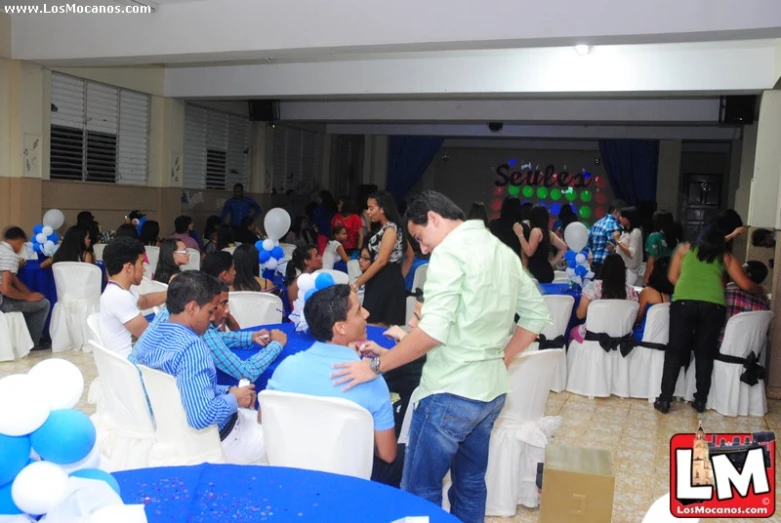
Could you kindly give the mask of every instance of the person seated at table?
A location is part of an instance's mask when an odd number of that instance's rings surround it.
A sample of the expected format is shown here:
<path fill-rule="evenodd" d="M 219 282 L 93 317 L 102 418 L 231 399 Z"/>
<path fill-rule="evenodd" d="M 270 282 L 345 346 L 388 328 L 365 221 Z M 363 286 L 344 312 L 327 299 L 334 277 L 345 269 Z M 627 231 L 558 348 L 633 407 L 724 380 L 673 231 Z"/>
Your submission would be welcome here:
<path fill-rule="evenodd" d="M 268 383 L 267 389 L 325 397 L 343 398 L 352 401 L 369 411 L 374 421 L 375 455 L 372 480 L 395 486 L 399 486 L 403 465 L 403 449 L 397 446 L 393 412 L 388 386 L 382 378 L 354 387 L 346 392 L 332 384 L 333 363 L 349 360 L 360 360 L 359 352 L 352 346 L 367 339 L 366 322 L 369 314 L 360 304 L 356 295 L 348 285 L 334 285 L 315 292 L 306 302 L 304 313 L 311 335 L 317 341 L 308 349 L 288 357 L 280 363 Z"/>
<path fill-rule="evenodd" d="M 145 252 L 143 244 L 136 239 L 125 237 L 117 237 L 104 248 L 104 262 L 109 278 L 109 282 L 100 299 L 99 325 L 101 338 L 105 348 L 123 355 L 129 354 L 132 348 L 132 337 L 139 338 L 148 327 L 148 322 L 140 311 L 163 304 L 166 300 L 166 291 L 138 296 L 138 290 L 132 287 L 138 285 L 143 281 Z"/>
<path fill-rule="evenodd" d="M 275 288 L 274 283 L 260 276 L 259 257 L 259 252 L 255 246 L 251 244 L 241 244 L 235 250 L 233 256 L 233 263 L 235 270 L 235 274 L 232 291 L 272 292 Z"/>
<path fill-rule="evenodd" d="M 371 255 L 368 246 L 364 245 L 361 249 L 359 254 L 358 263 L 361 273 L 364 273 L 371 265 Z M 362 304 L 365 289 L 365 285 L 360 285 L 362 286 L 356 288 L 356 292 L 358 296 Z"/>
<path fill-rule="evenodd" d="M 180 267 L 189 263 L 190 256 L 185 245 L 181 240 L 169 238 L 163 241 L 160 248 L 158 262 L 153 275 L 154 280 L 168 285 L 173 278 L 182 272 Z"/>
<path fill-rule="evenodd" d="M 139 239 L 139 234 L 136 226 L 129 224 L 125 223 L 120 226 L 116 231 L 115 238 L 122 237 L 129 237 L 135 239 Z"/>
<path fill-rule="evenodd" d="M 770 309 L 766 294 L 756 294 L 747 292 L 743 290 L 734 282 L 729 282 L 725 291 L 725 298 L 727 310 L 726 320 L 737 314 L 745 312 L 767 311 Z M 747 277 L 756 285 L 762 285 L 768 274 L 768 268 L 764 263 L 754 260 L 750 260 L 743 265 L 743 270 Z M 719 345 L 723 341 L 723 337 L 726 326 L 726 321 L 719 337 Z"/>
<path fill-rule="evenodd" d="M 75 262 L 94 263 L 94 255 L 89 252 L 91 241 L 87 231 L 77 226 L 73 226 L 66 232 L 60 245 L 54 255 L 41 262 L 40 266 L 42 269 L 50 267 L 53 263 L 62 262 Z"/>
<path fill-rule="evenodd" d="M 186 248 L 191 248 L 199 252 L 202 250 L 199 243 L 191 234 L 193 230 L 193 221 L 191 217 L 187 216 L 180 216 L 176 218 L 174 223 L 175 227 L 175 233 L 170 235 L 170 238 L 180 240 L 184 243 Z"/>
<path fill-rule="evenodd" d="M 638 297 L 634 288 L 626 283 L 626 267 L 622 258 L 617 254 L 613 253 L 606 257 L 603 264 L 601 273 L 602 279 L 590 282 L 584 287 L 576 314 L 577 320 L 585 320 L 587 315 L 588 307 L 593 301 L 604 299 L 638 301 Z M 586 328 L 585 323 L 572 328 L 569 339 L 574 339 L 581 343 L 585 340 Z"/>
<path fill-rule="evenodd" d="M 210 215 L 207 219 L 203 235 L 203 246 L 202 250 L 204 254 L 209 254 L 215 252 L 217 250 L 217 241 L 219 229 L 222 223 L 220 217 L 215 215 Z"/>
<path fill-rule="evenodd" d="M 13 226 L 4 231 L 4 241 L 0 242 L 0 312 L 22 312 L 31 338 L 34 344 L 33 350 L 48 348 L 41 339 L 51 303 L 39 292 L 32 292 L 17 276 L 19 268 L 19 255 L 27 241 L 27 236 L 23 229 Z"/>
<path fill-rule="evenodd" d="M 648 310 L 654 305 L 662 303 L 670 303 L 674 289 L 673 285 L 669 282 L 667 275 L 669 268 L 670 260 L 669 256 L 656 259 L 652 272 L 648 277 L 648 285 L 639 293 L 639 307 L 636 321 L 636 325 L 633 330 L 633 335 L 638 341 L 642 341 Z"/>
<path fill-rule="evenodd" d="M 547 208 L 541 205 L 536 205 L 531 208 L 530 219 L 531 228 L 527 240 L 522 223 L 517 223 L 512 227 L 520 242 L 522 251 L 525 257 L 525 264 L 532 275 L 539 283 L 552 283 L 554 278 L 554 267 L 567 251 L 567 246 L 562 239 L 551 232 L 548 226 L 550 219 Z M 550 257 L 552 248 L 556 248 L 556 253 L 551 261 Z"/>
<path fill-rule="evenodd" d="M 142 224 L 139 235 L 139 240 L 146 246 L 161 247 L 161 240 L 159 236 L 160 230 L 159 222 L 150 219 Z"/>
<path fill-rule="evenodd" d="M 288 287 L 288 295 L 291 307 L 298 297 L 298 289 L 297 280 L 300 275 L 304 273 L 310 274 L 323 268 L 323 260 L 315 245 L 298 246 L 293 252 L 291 258 L 286 267 L 286 280 L 285 282 Z"/>
<path fill-rule="evenodd" d="M 225 224 L 219 226 L 218 230 L 217 241 L 217 250 L 221 250 L 235 246 L 232 229 L 229 225 Z"/>
<path fill-rule="evenodd" d="M 262 233 L 254 222 L 254 218 L 250 216 L 246 216 L 241 219 L 239 228 L 235 230 L 233 236 L 235 241 L 244 244 L 250 244 L 254 245 L 260 238 Z"/>
<path fill-rule="evenodd" d="M 256 397 L 253 384 L 243 387 L 228 387 L 217 384 L 215 366 L 208 346 L 203 337 L 211 325 L 211 320 L 220 306 L 221 284 L 216 279 L 199 271 L 186 271 L 171 281 L 165 305 L 169 315 L 167 321 L 159 321 L 140 338 L 129 357 L 132 363 L 149 367 L 175 376 L 189 427 L 199 430 L 218 425 L 222 446 L 227 462 L 239 464 L 258 463 L 265 459 L 262 428 L 258 421 L 258 414 L 248 409 L 255 405 Z"/>
<path fill-rule="evenodd" d="M 233 257 L 229 252 L 223 251 L 216 251 L 206 256 L 201 264 L 201 271 L 217 279 L 227 285 L 230 291 L 234 283 L 236 273 L 233 261 Z M 226 318 L 225 326 L 232 331 L 240 330 L 240 326 L 229 312 Z"/>
<path fill-rule="evenodd" d="M 341 262 L 342 267 L 346 269 L 346 264 L 350 259 L 342 243 L 347 240 L 348 235 L 347 230 L 343 225 L 332 226 L 331 233 L 331 239 L 328 243 L 322 256 L 324 269 L 333 270 L 333 269 L 342 270 L 337 266 L 337 262 Z"/>
<path fill-rule="evenodd" d="M 345 196 L 339 199 L 337 205 L 337 212 L 331 220 L 331 229 L 332 238 L 334 234 L 333 228 L 339 225 L 345 226 L 346 234 L 344 240 L 340 240 L 347 255 L 352 255 L 354 251 L 362 245 L 364 240 L 363 227 L 363 222 L 358 212 L 357 206 L 353 200 Z"/>

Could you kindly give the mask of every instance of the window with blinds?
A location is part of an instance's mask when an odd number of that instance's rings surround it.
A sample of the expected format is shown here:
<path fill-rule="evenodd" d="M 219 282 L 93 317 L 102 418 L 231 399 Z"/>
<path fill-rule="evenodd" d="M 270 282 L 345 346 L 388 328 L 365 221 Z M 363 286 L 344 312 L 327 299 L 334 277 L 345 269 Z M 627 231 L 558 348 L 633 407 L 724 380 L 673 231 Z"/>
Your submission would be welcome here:
<path fill-rule="evenodd" d="M 149 108 L 150 100 L 148 95 L 109 86 L 64 75 L 52 73 L 52 84 L 50 159 L 50 178 L 55 179 L 145 185 L 147 180 Z"/>
<path fill-rule="evenodd" d="M 322 134 L 314 131 L 278 125 L 273 130 L 273 187 L 281 193 L 289 189 L 295 190 L 311 186 L 314 179 L 318 178 L 322 167 L 322 163 L 324 140 Z"/>
<path fill-rule="evenodd" d="M 249 118 L 210 109 L 187 103 L 185 110 L 184 174 L 183 179 L 184 187 L 198 189 L 216 189 L 220 190 L 231 189 L 236 182 L 246 185 L 248 168 L 249 124 Z"/>

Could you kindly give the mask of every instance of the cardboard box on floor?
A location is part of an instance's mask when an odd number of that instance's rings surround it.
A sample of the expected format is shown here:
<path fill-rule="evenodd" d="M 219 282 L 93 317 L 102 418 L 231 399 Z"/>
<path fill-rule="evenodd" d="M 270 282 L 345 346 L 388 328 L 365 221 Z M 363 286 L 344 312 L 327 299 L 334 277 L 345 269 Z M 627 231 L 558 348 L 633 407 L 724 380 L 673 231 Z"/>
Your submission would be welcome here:
<path fill-rule="evenodd" d="M 546 446 L 539 523 L 611 523 L 615 480 L 611 451 L 603 449 L 598 449 L 571 447 L 550 444 Z"/>

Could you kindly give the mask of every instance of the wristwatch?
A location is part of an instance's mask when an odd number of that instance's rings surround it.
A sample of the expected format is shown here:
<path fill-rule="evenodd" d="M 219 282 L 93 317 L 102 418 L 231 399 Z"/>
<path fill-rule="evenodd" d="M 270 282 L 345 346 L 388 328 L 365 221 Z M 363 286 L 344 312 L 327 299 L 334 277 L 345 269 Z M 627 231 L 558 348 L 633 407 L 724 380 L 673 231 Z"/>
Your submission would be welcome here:
<path fill-rule="evenodd" d="M 380 370 L 380 357 L 376 357 L 370 360 L 370 368 L 372 371 L 378 375 L 381 375 L 382 373 Z"/>

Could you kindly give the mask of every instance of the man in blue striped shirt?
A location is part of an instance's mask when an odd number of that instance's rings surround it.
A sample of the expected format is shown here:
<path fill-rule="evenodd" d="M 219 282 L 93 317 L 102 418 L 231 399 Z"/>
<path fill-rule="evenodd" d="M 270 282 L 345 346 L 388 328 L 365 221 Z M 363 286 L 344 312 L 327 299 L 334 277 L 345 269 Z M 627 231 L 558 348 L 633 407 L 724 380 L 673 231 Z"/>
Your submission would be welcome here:
<path fill-rule="evenodd" d="M 168 320 L 157 323 L 154 328 L 148 328 L 139 340 L 129 358 L 131 362 L 165 372 L 175 377 L 189 426 L 199 430 L 214 425 L 219 427 L 223 449 L 227 462 L 244 464 L 263 462 L 265 458 L 262 430 L 255 412 L 247 409 L 255 405 L 256 395 L 252 384 L 245 387 L 229 387 L 217 385 L 215 366 L 209 349 L 201 337 L 209 328 L 212 318 L 220 303 L 220 283 L 212 277 L 197 271 L 185 271 L 174 279 L 169 286 L 166 304 L 169 315 Z"/>

